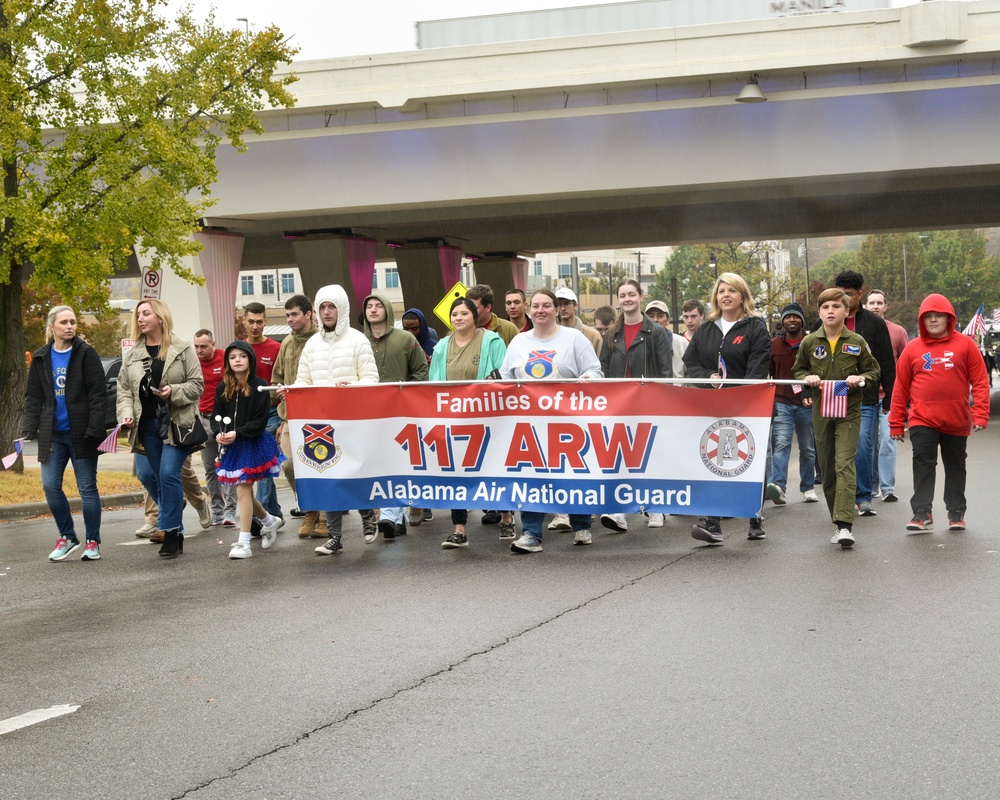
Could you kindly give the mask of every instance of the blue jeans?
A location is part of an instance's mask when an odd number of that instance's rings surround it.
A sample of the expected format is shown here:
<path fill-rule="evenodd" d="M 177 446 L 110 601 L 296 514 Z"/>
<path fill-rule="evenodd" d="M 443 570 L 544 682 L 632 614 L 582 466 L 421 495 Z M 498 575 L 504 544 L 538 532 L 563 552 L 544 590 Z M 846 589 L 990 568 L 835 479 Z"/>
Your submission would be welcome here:
<path fill-rule="evenodd" d="M 874 456 L 872 488 L 874 492 L 876 485 L 881 491 L 883 496 L 894 493 L 896 465 L 896 442 L 891 439 L 887 411 L 880 410 L 878 420 L 878 446 Z"/>
<path fill-rule="evenodd" d="M 62 487 L 64 474 L 67 463 L 72 463 L 82 503 L 83 516 L 87 539 L 100 543 L 100 532 L 102 509 L 96 481 L 98 458 L 78 458 L 75 454 L 70 433 L 53 431 L 51 435 L 51 450 L 45 462 L 41 463 L 42 484 L 47 503 L 56 523 L 60 536 L 72 540 L 77 540 L 69 504 Z"/>
<path fill-rule="evenodd" d="M 872 486 L 874 447 L 875 437 L 878 423 L 876 417 L 878 405 L 874 404 L 862 404 L 861 425 L 856 454 L 856 504 L 865 501 L 870 502 L 872 497 Z"/>
<path fill-rule="evenodd" d="M 771 438 L 772 452 L 772 468 L 770 482 L 777 484 L 784 491 L 787 487 L 787 476 L 792 444 L 793 432 L 798 441 L 799 457 L 800 493 L 814 488 L 816 464 L 816 456 L 811 408 L 778 402 L 772 424 Z"/>
<path fill-rule="evenodd" d="M 534 537 L 541 540 L 542 536 L 543 523 L 545 518 L 545 513 L 541 512 L 525 511 L 521 511 L 521 518 L 523 533 Z M 569 514 L 569 520 L 573 531 L 588 530 L 591 528 L 591 514 Z"/>
<path fill-rule="evenodd" d="M 158 528 L 164 531 L 181 530 L 184 498 L 180 472 L 184 462 L 190 454 L 190 448 L 178 447 L 169 444 L 159 438 L 155 419 L 150 414 L 140 419 L 138 435 L 145 450 L 145 456 L 136 455 L 136 473 L 151 497 L 156 499 L 158 506 Z M 146 465 L 140 464 L 145 459 Z"/>
<path fill-rule="evenodd" d="M 277 498 L 276 489 L 272 476 L 268 476 L 257 481 L 257 499 L 266 511 L 275 517 L 283 517 Z M 281 421 L 275 407 L 270 410 L 265 434 L 273 436 L 277 430 Z"/>

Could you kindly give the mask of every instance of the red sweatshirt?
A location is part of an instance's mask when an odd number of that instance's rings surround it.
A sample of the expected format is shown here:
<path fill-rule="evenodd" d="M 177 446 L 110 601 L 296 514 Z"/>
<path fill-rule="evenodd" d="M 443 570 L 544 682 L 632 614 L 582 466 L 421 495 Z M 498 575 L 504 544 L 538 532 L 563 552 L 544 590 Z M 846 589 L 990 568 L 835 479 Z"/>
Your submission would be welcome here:
<path fill-rule="evenodd" d="M 931 294 L 922 301 L 919 313 L 919 336 L 908 343 L 898 360 L 889 418 L 890 436 L 902 435 L 905 425 L 930 427 L 948 435 L 969 436 L 973 424 L 985 427 L 989 420 L 990 401 L 988 378 L 983 358 L 973 338 L 955 330 L 955 314 L 952 304 L 941 294 Z M 924 315 L 930 311 L 947 314 L 948 318 L 948 332 L 942 339 L 928 336 L 924 322 Z M 971 385 L 973 402 L 970 409 L 968 398 Z"/>

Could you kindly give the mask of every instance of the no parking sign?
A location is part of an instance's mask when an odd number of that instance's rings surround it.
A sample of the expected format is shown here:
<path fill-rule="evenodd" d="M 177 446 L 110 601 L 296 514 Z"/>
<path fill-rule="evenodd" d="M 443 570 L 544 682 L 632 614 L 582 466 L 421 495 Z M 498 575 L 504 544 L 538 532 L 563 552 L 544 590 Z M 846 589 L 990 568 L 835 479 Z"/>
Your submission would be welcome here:
<path fill-rule="evenodd" d="M 148 267 L 143 267 L 141 271 L 141 299 L 148 299 L 152 298 L 159 299 L 161 295 L 161 283 L 162 275 L 160 271 L 152 269 Z"/>

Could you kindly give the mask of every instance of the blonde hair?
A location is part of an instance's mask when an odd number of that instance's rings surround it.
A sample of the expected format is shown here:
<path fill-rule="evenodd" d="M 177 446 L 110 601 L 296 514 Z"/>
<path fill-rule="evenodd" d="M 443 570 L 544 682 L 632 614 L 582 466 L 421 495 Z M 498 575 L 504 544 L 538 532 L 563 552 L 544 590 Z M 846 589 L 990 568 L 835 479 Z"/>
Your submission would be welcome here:
<path fill-rule="evenodd" d="M 158 359 L 162 361 L 166 361 L 166 354 L 172 343 L 172 332 L 173 322 L 172 315 L 167 305 L 157 298 L 147 298 L 140 301 L 133 311 L 129 327 L 129 337 L 138 342 L 140 338 L 145 338 L 138 327 L 138 318 L 139 310 L 144 304 L 148 304 L 153 312 L 160 319 L 162 330 L 162 337 Z"/>
<path fill-rule="evenodd" d="M 718 305 L 717 295 L 720 284 L 725 283 L 731 285 L 740 292 L 742 299 L 743 316 L 756 316 L 755 306 L 753 298 L 748 285 L 742 277 L 734 273 L 726 272 L 720 274 L 713 285 L 710 298 L 711 310 L 708 319 L 713 321 L 721 317 L 721 310 Z"/>
<path fill-rule="evenodd" d="M 76 317 L 74 309 L 67 305 L 58 305 L 49 310 L 46 320 L 45 337 L 45 344 L 54 340 L 54 323 L 58 315 L 67 311 L 71 313 Z"/>

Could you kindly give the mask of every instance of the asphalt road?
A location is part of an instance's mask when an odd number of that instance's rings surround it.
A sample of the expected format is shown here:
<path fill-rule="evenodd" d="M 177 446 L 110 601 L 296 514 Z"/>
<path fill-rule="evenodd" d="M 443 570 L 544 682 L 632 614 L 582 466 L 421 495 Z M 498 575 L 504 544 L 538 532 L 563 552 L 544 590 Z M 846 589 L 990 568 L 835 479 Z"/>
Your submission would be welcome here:
<path fill-rule="evenodd" d="M 1000 712 L 998 706 L 1000 538 L 995 473 L 1000 431 L 993 428 L 971 439 L 968 532 L 946 533 L 941 508 L 935 533 L 908 536 L 909 446 L 900 450 L 896 505 L 875 502 L 880 516 L 856 520 L 857 547 L 847 552 L 833 545 L 825 503 L 805 505 L 793 490 L 787 507 L 765 509 L 766 542 L 747 542 L 742 522 L 727 521 L 725 546 L 712 548 L 690 539 L 690 518 L 670 518 L 663 529 L 649 529 L 635 516 L 626 535 L 597 532 L 592 547 L 572 547 L 570 534 L 550 534 L 540 555 L 514 556 L 493 528 L 470 524 L 470 549 L 442 552 L 440 544 L 450 530 L 446 511 L 397 542 L 364 545 L 356 513 L 349 517 L 342 556 L 321 558 L 287 526 L 273 550 L 241 563 L 226 559 L 231 538 L 214 529 L 187 540 L 183 557 L 165 562 L 132 535 L 142 520 L 139 508 L 105 512 L 101 562 L 46 562 L 55 537 L 50 519 L 0 525 L 0 720 L 64 704 L 80 707 L 68 714 L 0 735 L 3 798 L 619 798 L 988 798 L 1000 784 Z"/>

